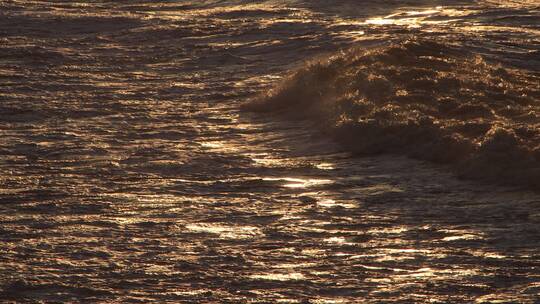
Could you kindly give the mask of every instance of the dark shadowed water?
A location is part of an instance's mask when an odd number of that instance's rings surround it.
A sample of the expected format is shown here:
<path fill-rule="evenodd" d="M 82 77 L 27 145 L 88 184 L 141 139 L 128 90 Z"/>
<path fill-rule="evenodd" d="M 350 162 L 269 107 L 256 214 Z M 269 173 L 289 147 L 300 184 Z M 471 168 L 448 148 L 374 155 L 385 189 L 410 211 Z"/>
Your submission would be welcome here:
<path fill-rule="evenodd" d="M 340 55 L 345 48 L 370 49 L 398 45 L 415 38 L 453 47 L 451 66 L 475 70 L 473 61 L 460 66 L 454 58 L 478 58 L 478 66 L 502 67 L 517 78 L 501 80 L 502 85 L 511 84 L 511 93 L 471 83 L 480 71 L 463 70 L 467 98 L 478 97 L 495 116 L 484 117 L 490 126 L 502 124 L 513 131 L 533 158 L 538 140 L 538 79 L 540 71 L 540 11 L 538 1 L 233 1 L 0 1 L 0 303 L 124 302 L 131 303 L 530 303 L 540 302 L 540 196 L 532 191 L 459 180 L 447 168 L 406 158 L 403 153 L 356 158 L 320 132 L 321 120 L 291 120 L 278 115 L 240 112 L 240 104 L 271 88 L 309 59 Z M 515 115 L 502 115 L 485 100 L 486 92 L 510 95 L 519 106 Z M 517 129 L 525 126 L 531 130 L 527 139 Z"/>

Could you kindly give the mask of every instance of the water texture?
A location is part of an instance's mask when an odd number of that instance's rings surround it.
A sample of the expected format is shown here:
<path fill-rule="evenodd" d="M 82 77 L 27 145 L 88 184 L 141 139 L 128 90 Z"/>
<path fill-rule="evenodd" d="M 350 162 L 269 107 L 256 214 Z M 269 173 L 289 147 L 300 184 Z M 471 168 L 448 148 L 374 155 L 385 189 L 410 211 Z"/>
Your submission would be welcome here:
<path fill-rule="evenodd" d="M 315 62 L 350 54 L 375 62 L 371 65 L 352 64 L 351 71 L 371 69 L 381 78 L 394 67 L 372 56 L 419 46 L 441 47 L 449 66 L 462 68 L 468 89 L 473 76 L 485 71 L 512 90 L 521 90 L 527 96 L 510 95 L 517 112 L 504 114 L 483 95 L 478 96 L 479 111 L 489 111 L 493 116 L 471 117 L 472 127 L 497 125 L 501 116 L 522 150 L 531 154 L 537 141 L 538 85 L 538 4 L 534 1 L 321 1 L 0 1 L 0 303 L 63 303 L 67 302 L 128 303 L 492 303 L 535 303 L 540 292 L 540 196 L 526 190 L 460 180 L 446 169 L 404 157 L 407 151 L 379 156 L 353 157 L 348 147 L 340 145 L 321 130 L 322 122 L 332 122 L 323 110 L 317 118 L 240 112 L 240 105 L 266 91 L 279 90 L 282 80 Z M 466 119 L 450 115 L 443 120 L 449 131 L 465 140 L 483 142 L 487 135 L 467 133 L 457 127 Z M 530 139 L 521 136 L 517 123 L 532 129 Z M 486 90 L 462 92 L 469 97 L 493 90 L 489 81 Z M 447 97 L 462 106 L 454 91 Z M 530 121 L 517 119 L 523 114 L 530 115 Z"/>

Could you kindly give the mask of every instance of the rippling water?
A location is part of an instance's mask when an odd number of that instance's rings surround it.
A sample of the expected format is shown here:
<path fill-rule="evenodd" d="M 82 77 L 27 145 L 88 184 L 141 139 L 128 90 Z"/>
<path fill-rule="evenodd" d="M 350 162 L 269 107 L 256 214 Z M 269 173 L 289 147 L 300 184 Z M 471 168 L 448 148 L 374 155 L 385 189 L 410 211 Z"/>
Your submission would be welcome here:
<path fill-rule="evenodd" d="M 528 74 L 533 90 L 540 68 L 539 7 L 536 1 L 373 1 L 359 5 L 358 1 L 228 1 L 94 1 L 90 2 L 0 1 L 0 239 L 0 300 L 7 302 L 58 302 L 257 303 L 506 302 L 526 303 L 540 300 L 540 197 L 535 193 L 462 181 L 438 167 L 397 156 L 355 157 L 317 131 L 318 122 L 290 120 L 274 114 L 240 113 L 240 104 L 271 87 L 306 61 L 350 47 L 365 48 L 378 47 L 416 37 L 455 43 L 485 59 Z M 532 109 L 531 128 L 537 128 L 538 107 Z"/>

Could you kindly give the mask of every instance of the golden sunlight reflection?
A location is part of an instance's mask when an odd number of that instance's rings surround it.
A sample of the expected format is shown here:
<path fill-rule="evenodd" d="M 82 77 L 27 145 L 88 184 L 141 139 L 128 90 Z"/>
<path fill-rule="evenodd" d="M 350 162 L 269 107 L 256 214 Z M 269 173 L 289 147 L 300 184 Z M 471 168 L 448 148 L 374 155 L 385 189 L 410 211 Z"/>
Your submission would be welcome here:
<path fill-rule="evenodd" d="M 196 89 L 204 89 L 205 85 L 204 83 L 200 83 L 184 82 L 175 82 L 170 85 L 175 88 Z"/>
<path fill-rule="evenodd" d="M 186 296 L 201 295 L 210 292 L 210 290 L 206 289 L 192 289 L 190 290 L 186 290 L 176 291 L 170 292 L 173 294 L 182 296 Z"/>
<path fill-rule="evenodd" d="M 315 164 L 316 168 L 323 170 L 331 170 L 335 169 L 335 165 L 332 163 L 324 162 L 320 162 L 322 163 Z"/>
<path fill-rule="evenodd" d="M 378 184 L 366 187 L 361 188 L 363 192 L 368 193 L 371 195 L 375 195 L 385 193 L 395 192 L 398 193 L 405 191 L 397 186 L 386 184 L 380 183 L 382 184 Z"/>
<path fill-rule="evenodd" d="M 505 259 L 510 257 L 506 255 L 505 255 L 495 252 L 473 250 L 468 252 L 473 255 L 473 256 L 485 258 L 494 259 Z"/>
<path fill-rule="evenodd" d="M 435 8 L 418 11 L 408 11 L 400 12 L 383 17 L 368 18 L 365 22 L 365 24 L 372 25 L 391 25 L 406 26 L 412 28 L 419 27 L 423 25 L 432 25 L 448 23 L 459 21 L 456 17 L 463 16 L 469 12 L 459 10 L 444 8 L 439 6 Z M 451 19 L 435 20 L 429 20 L 433 16 L 443 16 L 446 18 L 455 17 Z"/>
<path fill-rule="evenodd" d="M 424 267 L 426 268 L 421 268 L 406 274 L 402 274 L 397 276 L 398 281 L 401 279 L 406 280 L 409 278 L 423 278 L 428 277 L 432 280 L 443 281 L 447 280 L 451 278 L 457 278 L 476 275 L 479 271 L 476 269 L 467 269 L 463 268 L 449 269 L 435 269 L 428 267 Z"/>
<path fill-rule="evenodd" d="M 231 239 L 246 239 L 251 238 L 262 235 L 262 233 L 259 228 L 250 226 L 229 226 L 214 224 L 209 224 L 206 223 L 202 224 L 189 224 L 185 226 L 188 230 L 199 233 L 206 233 L 217 234 L 220 238 Z"/>
<path fill-rule="evenodd" d="M 461 229 L 441 229 L 440 231 L 447 234 L 452 234 L 443 238 L 442 237 L 442 241 L 450 242 L 452 241 L 467 240 L 475 240 L 482 239 L 483 237 L 480 232 L 475 232 L 467 230 Z"/>
<path fill-rule="evenodd" d="M 302 255 L 316 258 L 320 258 L 321 257 L 326 253 L 326 249 L 308 248 L 306 249 L 302 249 L 301 252 Z"/>
<path fill-rule="evenodd" d="M 144 222 L 144 219 L 135 217 L 116 217 L 111 219 L 113 220 L 120 225 L 128 225 Z"/>
<path fill-rule="evenodd" d="M 351 243 L 347 243 L 345 238 L 343 237 L 328 237 L 330 238 L 326 238 L 323 240 L 327 243 L 342 245 L 345 244 L 353 244 Z"/>
<path fill-rule="evenodd" d="M 237 12 L 264 11 L 270 13 L 276 10 L 286 10 L 295 11 L 299 16 L 303 13 L 300 9 L 288 8 L 281 6 L 269 4 L 244 4 L 242 5 L 229 5 L 225 7 L 211 7 L 203 9 L 192 9 L 188 11 L 183 10 L 179 11 L 171 9 L 167 10 L 158 10 L 154 12 L 148 12 L 149 16 L 155 16 L 161 18 L 177 20 L 181 20 L 189 18 L 196 18 L 207 17 L 212 15 Z"/>
<path fill-rule="evenodd" d="M 395 274 L 390 278 L 385 277 L 381 278 L 377 277 L 366 278 L 367 281 L 376 283 L 397 284 L 392 287 L 387 285 L 386 288 L 392 289 L 401 287 L 401 284 L 410 284 L 414 282 L 429 280 L 430 281 L 446 281 L 454 279 L 459 279 L 464 277 L 473 276 L 478 274 L 478 270 L 474 269 L 454 268 L 456 269 L 437 269 L 430 267 L 423 267 L 415 269 L 400 269 L 398 268 L 394 269 L 390 268 L 385 270 L 390 270 Z M 375 267 L 369 267 L 365 269 L 378 270 L 383 270 Z"/>
<path fill-rule="evenodd" d="M 263 280 L 278 281 L 288 281 L 301 280 L 306 279 L 304 275 L 300 273 L 271 273 L 267 274 L 259 274 L 251 275 L 250 278 L 255 279 Z"/>
<path fill-rule="evenodd" d="M 313 267 L 317 265 L 317 263 L 313 262 L 307 262 L 303 263 L 287 263 L 279 264 L 271 266 L 272 268 L 281 269 L 285 269 L 304 268 Z"/>
<path fill-rule="evenodd" d="M 322 199 L 318 201 L 317 200 L 317 205 L 321 207 L 329 208 L 338 207 L 342 207 L 347 209 L 350 208 L 354 208 L 358 206 L 358 203 L 354 201 L 337 201 L 333 199 Z"/>
<path fill-rule="evenodd" d="M 267 167 L 278 167 L 286 165 L 289 161 L 285 159 L 277 157 L 272 156 L 272 154 L 264 152 L 259 152 L 261 153 L 254 153 L 248 154 L 248 155 L 254 163 Z"/>
<path fill-rule="evenodd" d="M 262 180 L 269 181 L 280 181 L 284 182 L 282 187 L 291 188 L 306 188 L 324 185 L 333 183 L 333 181 L 329 179 L 306 178 L 281 177 L 280 178 L 270 177 L 266 177 Z"/>
<path fill-rule="evenodd" d="M 206 142 L 202 142 L 200 145 L 203 147 L 213 149 L 219 149 L 219 150 L 223 149 L 226 145 L 226 143 L 221 141 L 217 141 L 211 142 L 213 141 L 208 141 Z"/>
<path fill-rule="evenodd" d="M 285 158 L 276 153 L 262 152 L 254 152 L 252 153 L 244 153 L 256 164 L 262 166 L 271 168 L 282 167 L 296 167 L 311 166 L 320 170 L 326 171 L 335 169 L 335 164 L 328 162 L 323 161 L 319 162 L 315 161 L 307 160 L 303 158 Z"/>
<path fill-rule="evenodd" d="M 145 268 L 144 271 L 149 274 L 160 274 L 169 273 L 173 272 L 172 266 L 154 265 L 152 265 Z"/>
<path fill-rule="evenodd" d="M 375 257 L 375 261 L 381 262 L 394 261 L 400 261 L 413 260 L 419 257 L 438 257 L 442 258 L 446 256 L 444 253 L 433 251 L 429 249 L 402 248 L 383 248 L 375 251 L 378 253 L 378 257 Z"/>
<path fill-rule="evenodd" d="M 392 227 L 390 228 L 380 228 L 372 229 L 368 230 L 369 233 L 374 234 L 399 234 L 405 232 L 409 230 L 409 228 L 405 227 Z"/>
<path fill-rule="evenodd" d="M 461 235 L 445 237 L 441 240 L 445 241 L 449 241 L 464 240 L 470 240 L 481 239 L 481 237 L 477 235 L 471 234 L 465 234 Z"/>
<path fill-rule="evenodd" d="M 504 26 L 500 25 L 486 25 L 474 24 L 476 25 L 464 26 L 460 28 L 465 31 L 476 32 L 483 32 L 502 31 L 515 32 L 533 35 L 534 36 L 540 36 L 540 29 L 531 28 L 523 27 L 520 28 Z"/>

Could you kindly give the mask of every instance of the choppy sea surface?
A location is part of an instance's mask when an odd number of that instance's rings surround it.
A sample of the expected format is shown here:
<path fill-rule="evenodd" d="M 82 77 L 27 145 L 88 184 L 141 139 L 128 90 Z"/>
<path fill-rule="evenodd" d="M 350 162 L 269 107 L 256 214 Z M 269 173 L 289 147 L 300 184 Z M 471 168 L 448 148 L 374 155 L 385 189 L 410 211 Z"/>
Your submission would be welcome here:
<path fill-rule="evenodd" d="M 453 71 L 432 69 L 453 74 L 459 67 L 467 77 L 458 80 L 468 90 L 448 97 L 459 103 L 460 95 L 479 102 L 444 119 L 446 124 L 459 131 L 460 119 L 473 121 L 472 131 L 458 133 L 481 146 L 481 132 L 500 125 L 535 158 L 538 151 L 538 93 L 540 66 L 540 4 L 536 1 L 322 1 L 14 1 L 0 1 L 0 303 L 126 302 L 145 303 L 537 303 L 540 299 L 540 195 L 535 191 L 458 179 L 452 172 L 432 163 L 408 159 L 405 152 L 359 157 L 321 132 L 321 120 L 290 119 L 290 115 L 242 112 L 239 105 L 274 87 L 313 58 L 344 57 L 348 50 L 407 48 L 421 37 L 420 46 L 436 44 L 442 54 L 449 48 L 449 58 L 425 55 L 426 65 L 448 63 Z M 492 108 L 487 97 L 511 96 L 512 102 Z M 368 60 L 381 75 L 397 75 L 374 58 Z M 414 67 L 410 76 L 440 77 Z M 434 91 L 438 86 L 420 80 L 411 84 Z M 485 70 L 491 81 L 471 84 Z M 411 113 L 425 110 L 417 104 Z M 462 115 L 467 110 L 476 111 L 472 116 Z M 390 109 L 390 116 L 402 112 Z"/>

